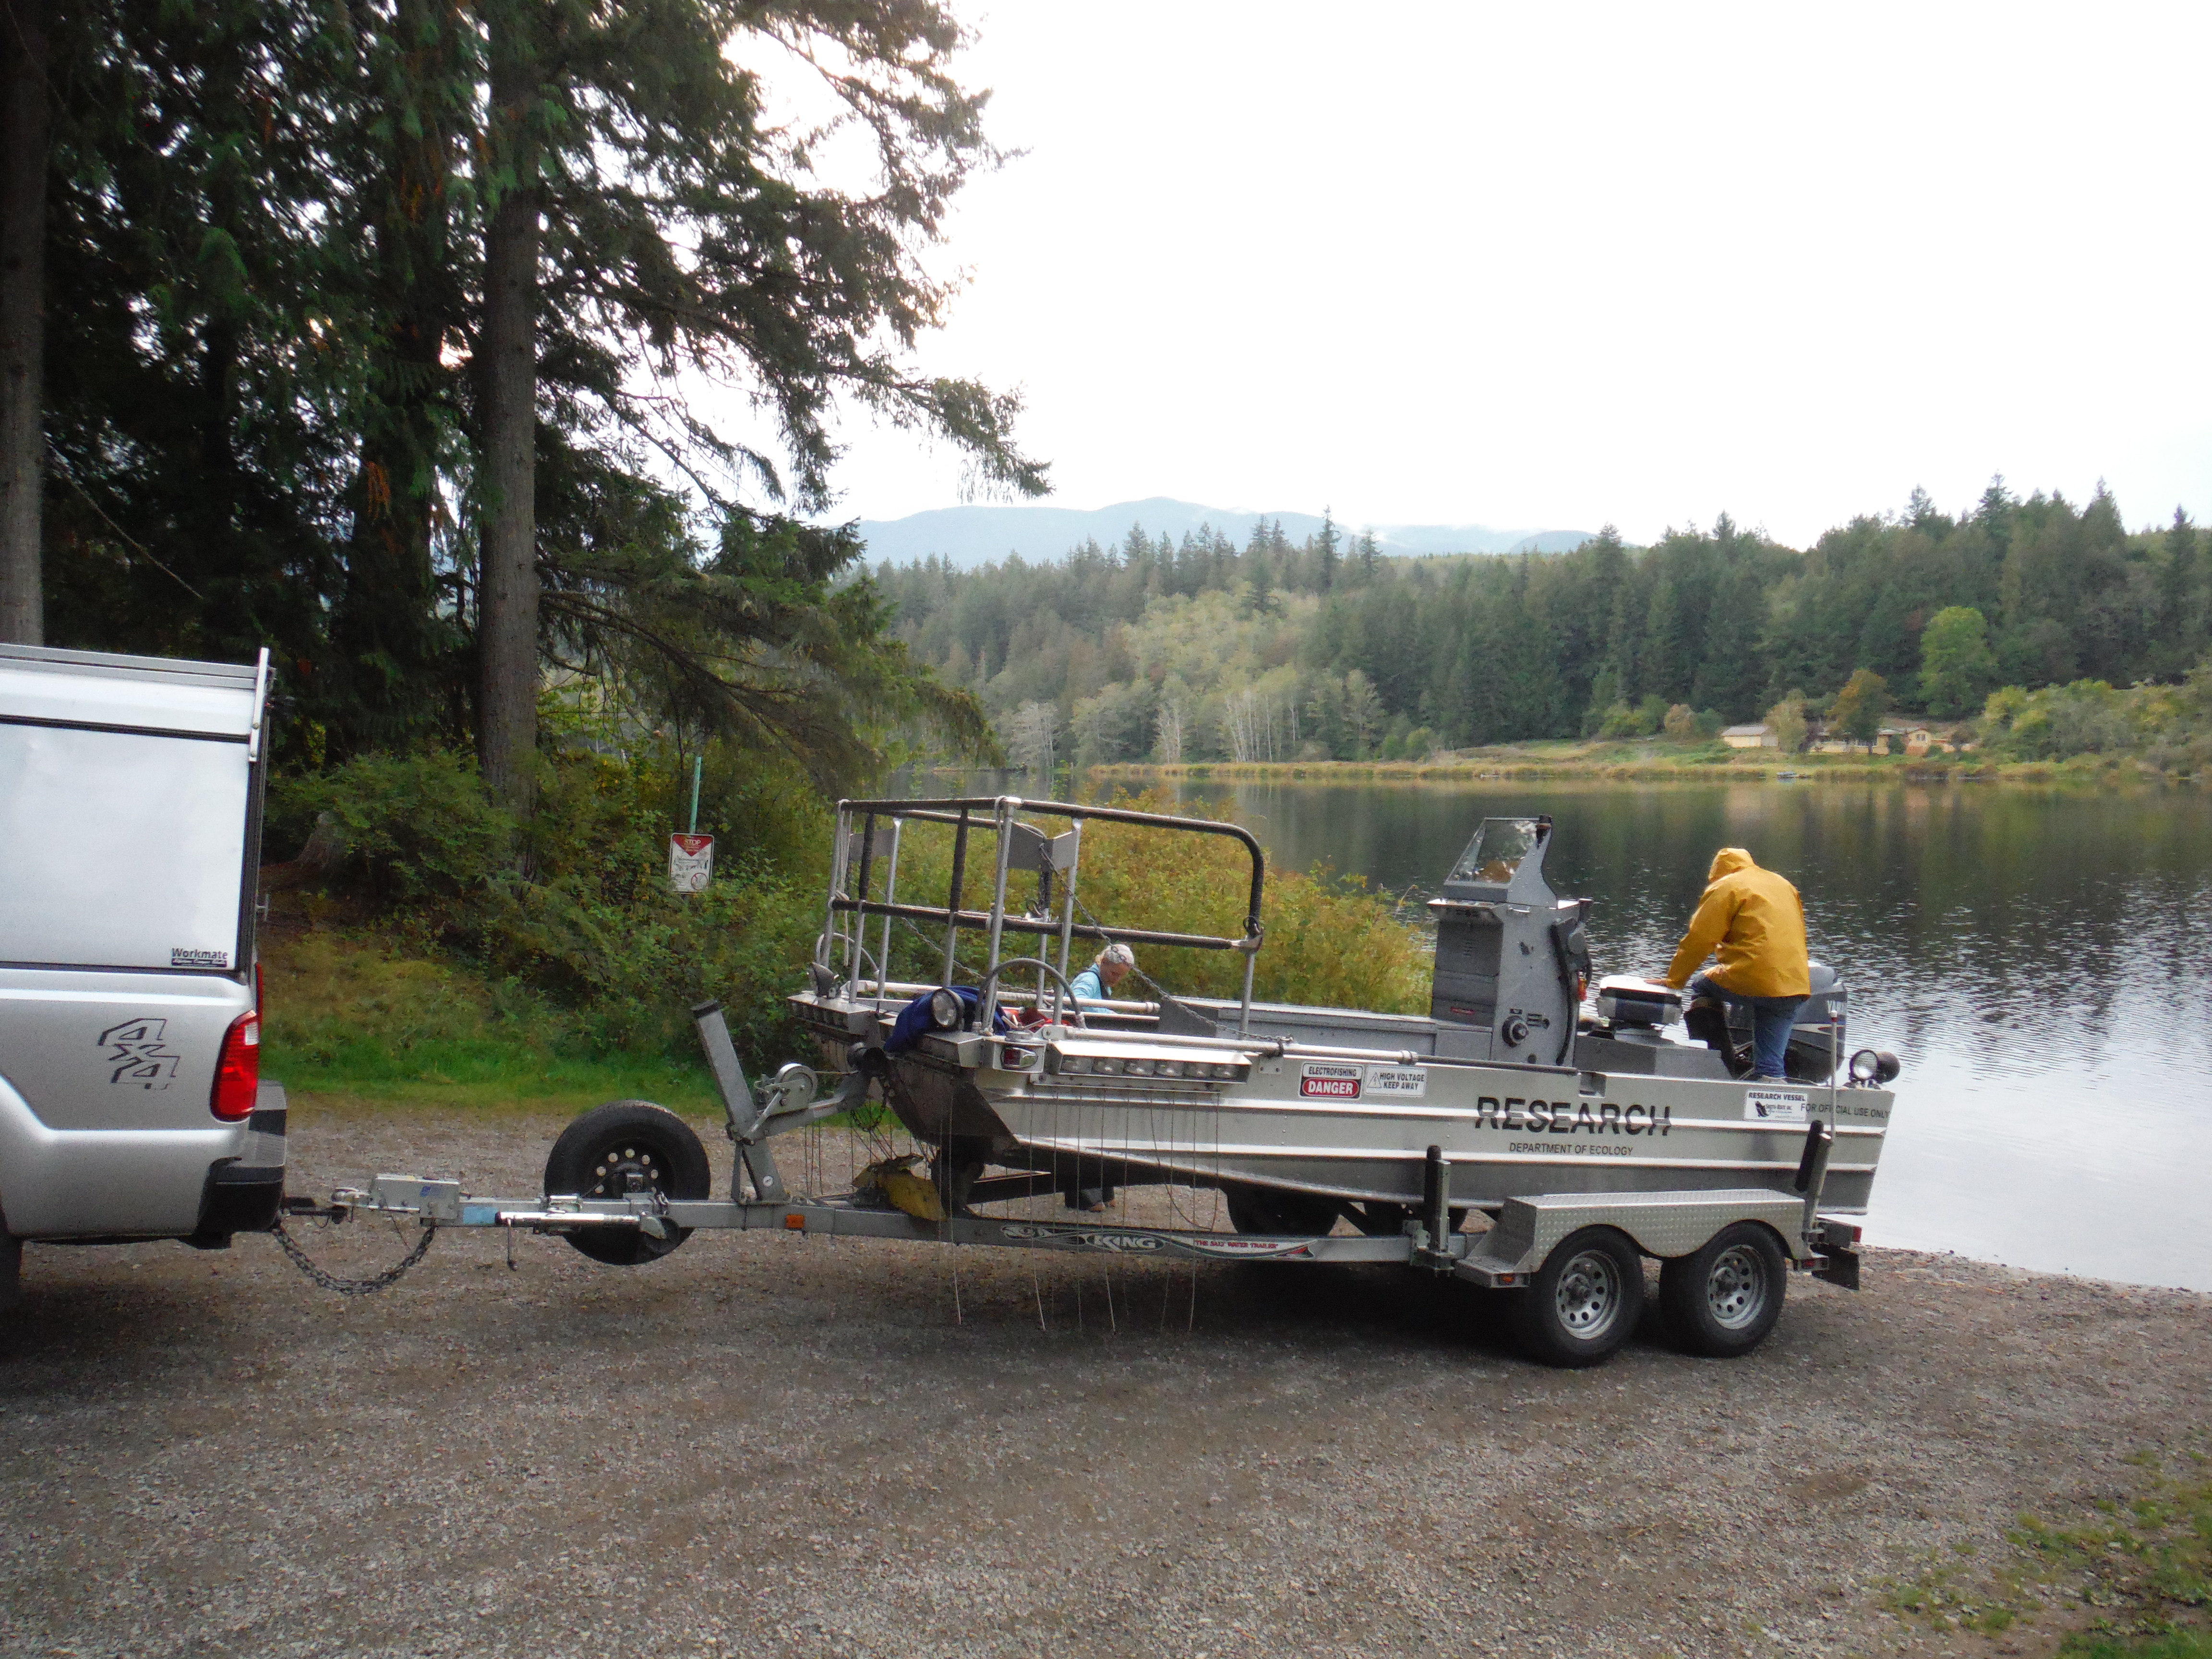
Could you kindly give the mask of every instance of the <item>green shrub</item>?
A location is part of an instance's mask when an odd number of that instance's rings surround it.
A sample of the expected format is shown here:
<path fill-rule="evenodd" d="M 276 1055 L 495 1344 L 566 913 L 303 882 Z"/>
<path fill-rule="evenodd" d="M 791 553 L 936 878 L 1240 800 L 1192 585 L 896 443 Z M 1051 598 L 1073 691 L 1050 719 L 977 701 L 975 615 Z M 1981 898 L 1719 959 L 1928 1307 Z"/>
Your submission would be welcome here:
<path fill-rule="evenodd" d="M 266 843 L 278 848 L 301 846 L 327 815 L 325 841 L 335 840 L 329 867 L 340 884 L 363 888 L 381 906 L 401 906 L 448 898 L 477 889 L 492 875 L 513 864 L 517 822 L 486 794 L 472 758 L 439 750 L 417 754 L 362 756 L 330 771 L 276 780 L 270 792 Z"/>
<path fill-rule="evenodd" d="M 1985 703 L 1983 742 L 2002 757 L 2021 760 L 2063 759 L 2080 754 L 2125 752 L 2136 747 L 2140 738 L 2132 708 L 2136 700 L 2101 681 L 2084 680 L 2029 691 L 2009 686 L 1991 694 Z"/>
<path fill-rule="evenodd" d="M 792 768 L 710 750 L 702 783 L 700 829 L 718 836 L 716 878 L 703 895 L 677 896 L 666 887 L 666 846 L 681 799 L 688 813 L 689 778 L 674 753 L 654 749 L 632 759 L 576 749 L 543 759 L 536 813 L 526 827 L 489 798 L 471 759 L 443 751 L 364 757 L 325 772 L 283 780 L 273 791 L 271 844 L 283 848 L 325 816 L 343 851 L 328 865 L 330 885 L 357 896 L 380 934 L 418 954 L 453 953 L 567 1010 L 560 1028 L 592 1053 L 689 1050 L 689 1005 L 711 995 L 726 1002 L 733 1033 L 750 1058 L 788 1058 L 797 1041 L 781 999 L 798 986 L 816 926 L 830 816 Z"/>
<path fill-rule="evenodd" d="M 1665 699 L 1655 694 L 1647 696 L 1633 707 L 1625 702 L 1615 702 L 1606 712 L 1599 726 L 1597 735 L 1605 738 L 1641 738 L 1652 736 L 1660 731 L 1670 708 Z"/>
<path fill-rule="evenodd" d="M 633 759 L 573 749 L 544 762 L 535 817 L 523 828 L 491 802 L 466 759 L 438 754 L 365 760 L 284 784 L 285 811 L 295 825 L 327 811 L 348 839 L 332 880 L 368 902 L 374 935 L 418 960 L 449 956 L 471 962 L 514 1008 L 508 1036 L 594 1055 L 691 1054 L 690 1005 L 710 997 L 722 1002 L 741 1052 L 755 1066 L 802 1055 L 805 1046 L 784 1000 L 800 988 L 819 926 L 833 817 L 789 775 L 709 755 L 700 828 L 719 835 L 715 878 L 702 894 L 678 896 L 666 886 L 666 840 L 689 784 L 677 757 L 654 750 Z M 1269 872 L 1255 994 L 1270 1000 L 1416 1012 L 1426 1006 L 1428 957 L 1420 934 L 1360 883 L 1322 870 Z M 1250 866 L 1235 842 L 1096 821 L 1085 827 L 1079 895 L 1088 911 L 1122 927 L 1240 937 Z M 423 1041 L 459 1066 L 467 1034 L 493 1015 L 456 1008 L 452 1030 L 439 1022 L 433 974 L 400 1006 L 366 1009 L 395 1055 Z M 1146 950 L 1145 970 L 1173 991 L 1234 997 L 1241 988 L 1243 957 L 1236 952 Z M 941 904 L 950 871 L 951 832 L 943 825 L 908 823 L 901 848 L 901 896 Z M 295 1043 L 334 1073 L 376 1073 L 382 1051 L 346 1050 L 342 1019 L 296 1031 Z M 934 982 L 941 969 L 941 935 L 902 924 L 895 929 L 892 976 Z M 988 831 L 972 835 L 965 903 L 986 903 L 994 849 Z M 983 957 L 983 941 L 963 934 L 960 951 L 971 968 Z M 1124 802 L 1152 811 L 1179 810 L 1150 794 Z M 1008 896 L 1018 906 L 1036 877 L 1020 876 Z"/>

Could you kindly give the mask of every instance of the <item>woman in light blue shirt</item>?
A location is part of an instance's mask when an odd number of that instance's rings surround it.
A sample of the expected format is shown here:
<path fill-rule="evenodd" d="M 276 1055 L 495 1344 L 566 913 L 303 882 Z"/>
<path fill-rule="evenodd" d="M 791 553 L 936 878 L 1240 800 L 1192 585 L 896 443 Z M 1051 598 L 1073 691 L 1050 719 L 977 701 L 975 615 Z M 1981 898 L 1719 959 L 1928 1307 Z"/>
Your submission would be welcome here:
<path fill-rule="evenodd" d="M 1094 959 L 1093 963 L 1075 976 L 1070 987 L 1079 1005 L 1103 1002 L 1112 996 L 1115 988 L 1136 965 L 1133 952 L 1127 945 L 1117 941 L 1109 944 Z"/>

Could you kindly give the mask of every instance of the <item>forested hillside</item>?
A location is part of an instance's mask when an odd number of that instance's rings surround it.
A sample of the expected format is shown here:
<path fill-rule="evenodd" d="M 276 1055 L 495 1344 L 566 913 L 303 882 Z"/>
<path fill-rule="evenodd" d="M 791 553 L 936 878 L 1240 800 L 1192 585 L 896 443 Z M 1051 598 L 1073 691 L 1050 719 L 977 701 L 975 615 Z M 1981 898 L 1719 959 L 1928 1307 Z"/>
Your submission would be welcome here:
<path fill-rule="evenodd" d="M 1946 719 L 1976 714 L 1996 687 L 2177 679 L 2206 653 L 2211 606 L 2202 538 L 2179 510 L 2165 530 L 2130 532 L 2106 491 L 2079 507 L 2056 495 L 2016 498 L 1999 478 L 1966 515 L 1943 514 L 1919 491 L 1902 514 L 1858 517 L 1800 552 L 1723 519 L 1633 548 L 1609 530 L 1566 555 L 1389 559 L 1328 526 L 1297 544 L 1264 526 L 1241 549 L 1212 532 L 1153 540 L 1138 526 L 1115 548 L 1087 543 L 1054 564 L 1006 563 L 963 574 L 934 562 L 877 570 L 878 584 L 897 607 L 899 631 L 918 657 L 982 697 L 1015 752 L 1034 763 L 1048 751 L 1079 761 L 1397 757 L 1443 746 L 1654 729 L 1669 706 L 1698 710 L 1708 726 L 1752 720 L 1795 690 L 1820 708 L 1863 669 L 1881 678 L 1890 707 Z M 1956 616 L 1929 642 L 1923 633 L 1940 612 Z"/>

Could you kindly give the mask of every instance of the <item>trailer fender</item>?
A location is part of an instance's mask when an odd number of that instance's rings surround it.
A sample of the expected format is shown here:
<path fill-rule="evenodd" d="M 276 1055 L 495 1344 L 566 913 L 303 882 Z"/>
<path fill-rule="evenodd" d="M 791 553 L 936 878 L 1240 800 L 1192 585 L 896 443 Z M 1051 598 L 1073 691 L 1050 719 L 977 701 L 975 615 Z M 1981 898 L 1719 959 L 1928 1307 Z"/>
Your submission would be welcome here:
<path fill-rule="evenodd" d="M 1583 1226 L 1609 1226 L 1626 1235 L 1643 1254 L 1663 1260 L 1692 1255 L 1723 1228 L 1738 1221 L 1760 1222 L 1775 1231 L 1792 1263 L 1802 1264 L 1813 1259 L 1796 1234 L 1803 1211 L 1802 1201 L 1765 1189 L 1550 1194 L 1506 1200 L 1493 1228 L 1454 1269 L 1456 1275 L 1487 1285 L 1509 1286 L 1527 1282 L 1560 1241 Z"/>

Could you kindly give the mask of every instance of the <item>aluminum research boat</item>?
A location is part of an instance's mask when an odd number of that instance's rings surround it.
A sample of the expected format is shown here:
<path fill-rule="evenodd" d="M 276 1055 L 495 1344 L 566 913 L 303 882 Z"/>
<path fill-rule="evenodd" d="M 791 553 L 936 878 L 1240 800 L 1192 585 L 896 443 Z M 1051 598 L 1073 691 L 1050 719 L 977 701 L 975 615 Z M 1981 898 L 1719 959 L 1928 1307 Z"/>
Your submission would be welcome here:
<path fill-rule="evenodd" d="M 1255 1001 L 1253 969 L 1264 941 L 1265 858 L 1255 839 L 1235 824 L 1117 808 L 1003 798 L 841 802 L 830 890 L 808 990 L 791 1003 L 833 1069 L 870 1073 L 906 1129 L 932 1151 L 945 1201 L 955 1209 L 1053 1190 L 1085 1206 L 1121 1185 L 1164 1182 L 1222 1189 L 1239 1230 L 1256 1233 L 1324 1231 L 1340 1215 L 1370 1234 L 1396 1233 L 1425 1200 L 1440 1153 L 1452 1210 L 1498 1212 L 1507 1200 L 1539 1194 L 1641 1194 L 1797 1190 L 1813 1139 L 1833 1133 L 1820 1207 L 1844 1216 L 1865 1212 L 1893 1103 L 1893 1058 L 1867 1049 L 1844 1061 L 1846 987 L 1821 965 L 1793 1036 L 1785 1083 L 1756 1083 L 1732 1074 L 1729 1054 L 1675 1037 L 1681 1009 L 1673 993 L 1637 979 L 1591 980 L 1586 900 L 1556 896 L 1543 874 L 1553 828 L 1547 817 L 1484 818 L 1431 904 L 1438 939 L 1427 1016 Z M 1103 821 L 1236 841 L 1249 858 L 1249 910 L 1240 933 L 1216 937 L 1127 927 L 1078 912 L 1083 828 Z M 1077 1005 L 1067 976 L 1075 940 L 1241 952 L 1243 994 Z M 951 878 L 942 903 L 900 893 L 900 837 L 917 822 L 951 827 Z M 942 933 L 937 984 L 888 978 L 894 921 Z M 969 908 L 963 891 L 974 866 L 988 868 L 988 904 Z M 962 984 L 962 936 L 986 943 L 986 965 Z"/>

